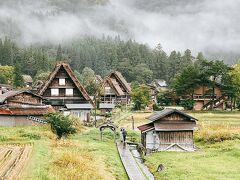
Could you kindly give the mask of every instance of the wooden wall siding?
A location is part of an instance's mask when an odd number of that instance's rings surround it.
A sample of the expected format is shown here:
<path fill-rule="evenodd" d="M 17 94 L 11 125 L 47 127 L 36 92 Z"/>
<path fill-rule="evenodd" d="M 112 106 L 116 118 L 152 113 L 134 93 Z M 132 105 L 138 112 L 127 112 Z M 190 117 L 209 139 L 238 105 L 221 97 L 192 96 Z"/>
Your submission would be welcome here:
<path fill-rule="evenodd" d="M 27 120 L 27 116 L 0 116 L 0 126 L 22 126 L 37 125 L 38 123 L 32 121 L 28 119 Z"/>
<path fill-rule="evenodd" d="M 194 94 L 200 95 L 204 95 L 207 91 L 211 90 L 211 88 L 206 86 L 200 86 L 194 90 Z M 223 96 L 222 95 L 222 93 L 219 87 L 215 87 L 215 93 L 217 97 Z"/>
<path fill-rule="evenodd" d="M 192 149 L 193 147 L 193 132 L 191 131 L 179 131 L 177 132 L 160 132 L 159 135 L 160 145 L 159 150 L 163 150 L 170 146 L 170 145 L 174 144 L 178 144 L 187 149 Z"/>
<path fill-rule="evenodd" d="M 146 133 L 141 133 L 141 143 L 145 148 L 146 146 Z"/>
<path fill-rule="evenodd" d="M 49 87 L 50 88 L 58 87 L 59 88 L 63 87 L 74 88 L 75 86 L 75 85 L 70 78 L 65 78 L 65 85 L 59 85 L 59 78 L 54 78 Z"/>
<path fill-rule="evenodd" d="M 162 118 L 161 120 L 172 121 L 179 121 L 186 120 L 186 117 L 180 114 L 176 113 L 173 113 L 169 115 Z"/>
<path fill-rule="evenodd" d="M 24 93 L 17 95 L 8 99 L 7 102 L 7 104 L 15 104 L 24 103 L 37 104 L 41 104 L 42 100 L 40 97 L 37 97 L 33 95 L 25 93 Z"/>
<path fill-rule="evenodd" d="M 65 95 L 65 89 L 68 88 L 73 88 L 73 97 L 82 97 L 83 99 L 83 95 L 79 92 L 78 88 L 77 88 L 72 80 L 68 75 L 63 69 L 60 69 L 55 77 L 50 84 L 47 90 L 44 92 L 43 96 L 46 97 L 51 97 L 51 88 L 55 88 L 59 89 L 59 96 L 53 96 L 56 97 L 70 97 Z M 59 78 L 65 78 L 65 85 L 59 85 Z"/>
<path fill-rule="evenodd" d="M 194 110 L 201 110 L 203 108 L 204 102 L 205 101 L 196 101 L 194 105 Z"/>

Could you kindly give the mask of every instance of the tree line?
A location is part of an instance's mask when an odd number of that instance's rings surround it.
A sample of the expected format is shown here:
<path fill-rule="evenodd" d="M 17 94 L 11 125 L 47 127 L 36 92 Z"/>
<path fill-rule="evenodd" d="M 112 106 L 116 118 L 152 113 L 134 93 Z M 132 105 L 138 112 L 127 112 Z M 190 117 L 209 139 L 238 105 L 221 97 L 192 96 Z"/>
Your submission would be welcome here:
<path fill-rule="evenodd" d="M 85 67 L 91 68 L 95 73 L 104 77 L 106 75 L 113 70 L 119 70 L 129 82 L 149 83 L 154 79 L 163 79 L 169 82 L 174 76 L 195 59 L 191 54 L 191 51 L 187 49 L 183 54 L 174 50 L 168 55 L 163 50 L 160 44 L 153 49 L 144 44 L 141 44 L 133 40 L 124 41 L 118 36 L 114 38 L 110 37 L 95 38 L 95 37 L 86 36 L 79 39 L 64 44 L 54 45 L 33 45 L 29 47 L 20 47 L 15 42 L 8 38 L 0 39 L 0 65 L 18 66 L 22 74 L 30 75 L 34 78 L 39 76 L 42 73 L 51 71 L 56 61 L 60 61 L 64 60 L 68 62 L 75 71 L 81 73 Z"/>

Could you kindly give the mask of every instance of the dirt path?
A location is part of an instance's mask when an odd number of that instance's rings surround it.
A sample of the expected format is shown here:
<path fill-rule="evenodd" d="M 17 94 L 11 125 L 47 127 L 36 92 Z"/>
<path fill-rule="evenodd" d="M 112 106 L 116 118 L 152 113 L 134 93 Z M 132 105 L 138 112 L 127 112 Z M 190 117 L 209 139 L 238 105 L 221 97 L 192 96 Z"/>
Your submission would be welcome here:
<path fill-rule="evenodd" d="M 26 164 L 29 158 L 30 152 L 31 154 L 32 146 L 30 145 L 18 145 L 20 146 L 14 145 L 2 145 L 4 146 L 0 146 L 0 179 L 20 179 L 20 176 L 22 172 L 22 170 Z"/>

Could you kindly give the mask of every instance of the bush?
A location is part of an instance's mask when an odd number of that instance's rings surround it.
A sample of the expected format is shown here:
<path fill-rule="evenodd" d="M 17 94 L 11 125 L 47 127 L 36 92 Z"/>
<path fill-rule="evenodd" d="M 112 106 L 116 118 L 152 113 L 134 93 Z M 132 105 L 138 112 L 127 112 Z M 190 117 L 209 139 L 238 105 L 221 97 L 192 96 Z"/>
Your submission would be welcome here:
<path fill-rule="evenodd" d="M 156 111 L 160 111 L 164 109 L 163 107 L 156 105 L 158 104 L 153 104 L 153 110 Z"/>
<path fill-rule="evenodd" d="M 51 129 L 53 133 L 57 135 L 58 139 L 60 139 L 64 136 L 67 137 L 68 135 L 76 133 L 78 129 L 78 126 L 79 124 L 77 119 L 71 116 L 65 116 L 61 113 L 50 113 L 46 115 L 46 119 L 49 124 L 51 125 Z"/>
<path fill-rule="evenodd" d="M 192 110 L 194 106 L 195 102 L 194 100 L 188 99 L 186 100 L 181 100 L 179 104 L 184 107 L 184 109 L 188 110 Z"/>

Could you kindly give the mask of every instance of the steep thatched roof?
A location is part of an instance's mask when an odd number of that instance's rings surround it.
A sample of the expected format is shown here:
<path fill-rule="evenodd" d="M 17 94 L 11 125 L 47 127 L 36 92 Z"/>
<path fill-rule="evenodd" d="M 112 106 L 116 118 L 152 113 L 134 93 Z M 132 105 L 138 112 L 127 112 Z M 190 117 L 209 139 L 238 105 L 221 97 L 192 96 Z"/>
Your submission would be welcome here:
<path fill-rule="evenodd" d="M 35 94 L 29 91 L 23 90 L 11 90 L 13 91 L 8 91 L 5 93 L 0 95 L 0 104 L 4 103 L 4 101 L 5 101 L 9 98 L 10 98 L 19 94 L 25 93 L 30 94 L 34 96 L 36 96 L 40 98 L 42 98 L 42 97 Z"/>
<path fill-rule="evenodd" d="M 115 77 L 121 84 L 127 93 L 129 93 L 131 91 L 131 87 L 130 86 L 126 80 L 122 75 L 121 73 L 117 71 L 114 71 L 111 73 L 110 74 L 107 78 L 111 78 L 112 80 L 112 77 Z"/>
<path fill-rule="evenodd" d="M 86 100 L 93 104 L 94 104 L 91 99 L 87 92 L 83 86 L 74 74 L 69 64 L 62 62 L 58 62 L 60 63 L 57 63 L 54 69 L 50 75 L 49 76 L 47 80 L 43 85 L 38 91 L 37 94 L 41 96 L 43 95 L 43 94 L 47 89 L 52 81 L 53 80 L 60 69 L 62 66 L 74 83 L 85 99 Z"/>

